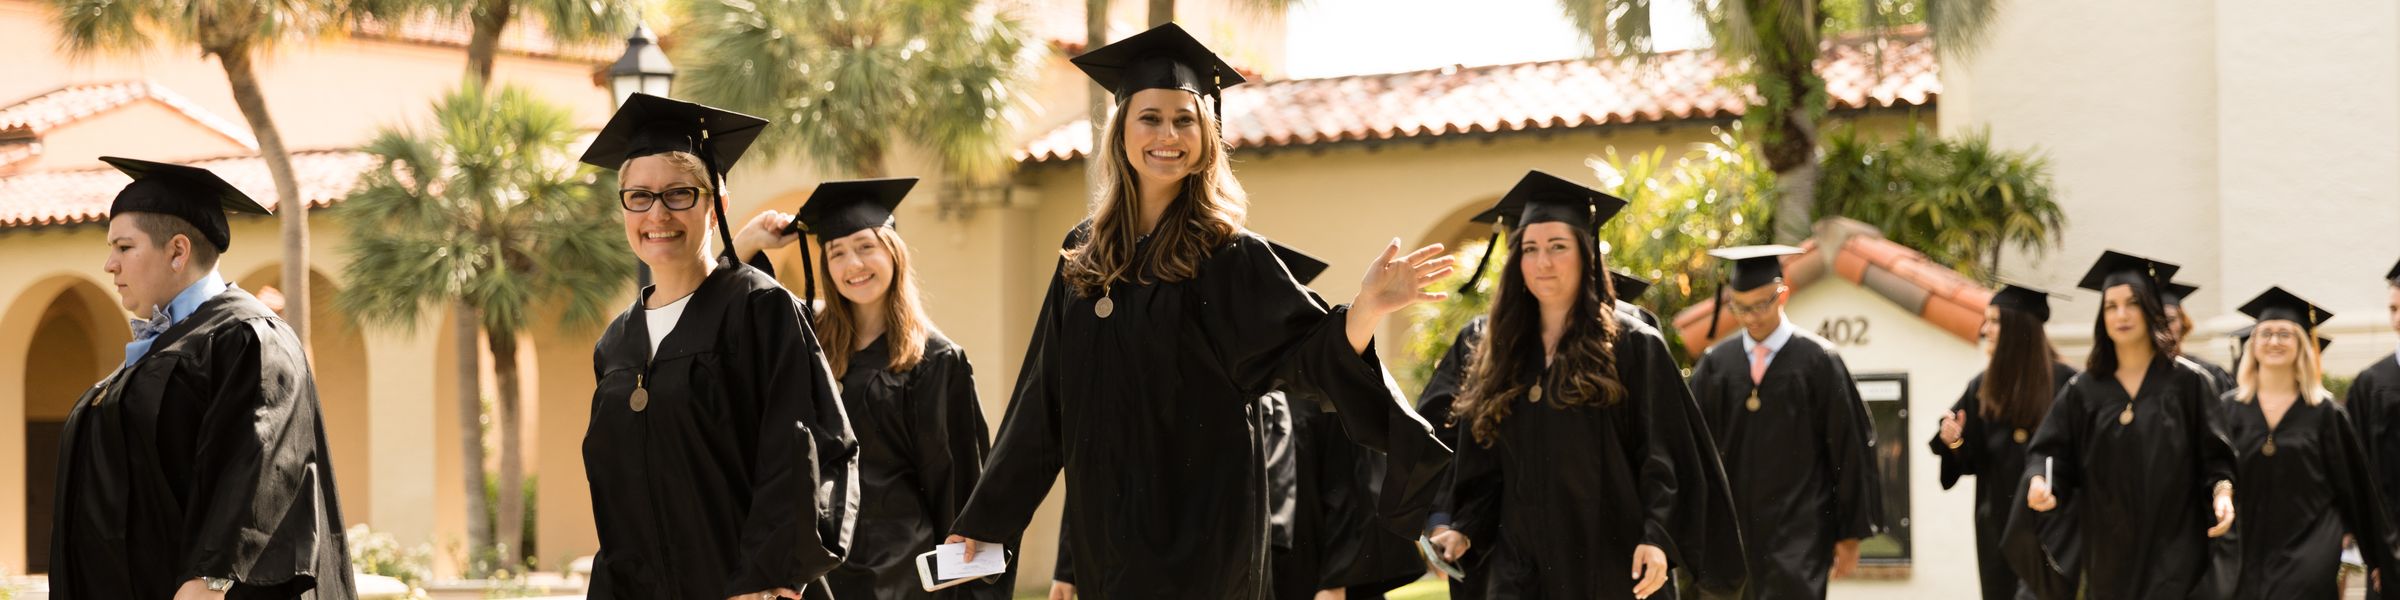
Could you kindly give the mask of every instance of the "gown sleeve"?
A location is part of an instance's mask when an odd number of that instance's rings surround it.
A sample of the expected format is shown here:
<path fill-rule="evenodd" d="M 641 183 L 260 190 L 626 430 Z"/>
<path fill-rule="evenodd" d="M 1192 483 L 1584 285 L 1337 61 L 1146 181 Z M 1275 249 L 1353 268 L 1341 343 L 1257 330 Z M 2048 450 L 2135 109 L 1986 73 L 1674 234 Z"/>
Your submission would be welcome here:
<path fill-rule="evenodd" d="M 2234 481 L 2237 466 L 2235 453 L 2230 442 L 2229 421 L 2222 398 L 2226 390 L 2218 385 L 2215 376 L 2203 375 L 2196 382 L 2204 395 L 2195 395 L 2187 404 L 2187 422 L 2203 425 L 2190 428 L 2191 446 L 2196 456 L 2197 479 L 2203 486 L 2202 498 L 2212 498 L 2212 489 L 2217 483 Z M 2215 523 L 2212 515 L 2210 522 Z"/>
<path fill-rule="evenodd" d="M 1432 374 L 1420 395 L 1419 414 L 1433 426 L 1437 440 L 1448 447 L 1459 448 L 1459 429 L 1452 421 L 1452 403 L 1463 388 L 1465 372 L 1469 366 L 1475 347 L 1480 344 L 1486 322 L 1483 317 L 1477 317 L 1464 326 L 1455 337 L 1453 343 L 1439 360 Z M 1428 532 L 1437 527 L 1448 526 L 1450 522 L 1453 490 L 1445 474 L 1443 484 L 1437 487 L 1432 499 L 1433 507 L 1423 528 Z"/>
<path fill-rule="evenodd" d="M 201 417 L 194 446 L 192 489 L 182 536 L 187 542 L 181 556 L 180 576 L 228 578 L 249 586 L 277 585 L 330 574 L 308 572 L 320 562 L 314 554 L 341 550 L 315 547 L 337 523 L 324 523 L 331 483 L 310 467 L 321 431 L 313 381 L 306 358 L 289 329 L 273 319 L 251 318 L 240 321 L 215 338 L 207 366 L 215 386 Z"/>
<path fill-rule="evenodd" d="M 919 485 L 923 487 L 933 527 L 943 531 L 952 523 L 981 478 L 983 459 L 990 449 L 989 434 L 975 388 L 973 368 L 963 349 L 951 345 L 926 355 L 918 366 L 909 394 L 913 433 L 911 441 Z M 1014 567 L 996 581 L 965 584 L 966 594 L 978 597 L 1004 597 L 1006 590 L 1014 585 Z"/>
<path fill-rule="evenodd" d="M 2387 581 L 2378 598 L 2400 598 L 2400 580 L 2390 580 L 2400 575 L 2400 535 L 2384 509 L 2366 448 L 2346 410 L 2327 402 L 2329 418 L 2325 420 L 2324 470 L 2331 480 L 2333 503 L 2371 570 L 2380 570 Z"/>
<path fill-rule="evenodd" d="M 1822 388 L 1819 406 L 1823 415 L 1825 455 L 1836 461 L 1833 513 L 1834 539 L 1862 539 L 1873 536 L 1882 529 L 1883 522 L 1880 477 L 1873 454 L 1875 431 L 1862 399 L 1843 359 L 1828 350 L 1824 355 L 1834 376 L 1833 385 Z"/>
<path fill-rule="evenodd" d="M 1642 543 L 1660 547 L 1672 565 L 1684 566 L 1709 587 L 1728 587 L 1746 579 L 1745 552 L 1730 487 L 1713 440 L 1701 418 L 1698 404 L 1681 377 L 1662 337 L 1646 334 L 1627 334 L 1617 342 L 1634 346 L 1619 352 L 1638 353 L 1640 372 L 1626 379 L 1640 383 L 1639 389 L 1631 389 L 1644 435 L 1643 448 L 1629 449 L 1628 456 L 1642 456 L 1638 494 L 1645 510 Z M 1621 367 L 1635 362 L 1619 360 Z"/>
<path fill-rule="evenodd" d="M 972 366 L 962 349 L 949 347 L 927 357 L 919 363 L 918 385 L 910 387 L 910 405 L 917 418 L 911 423 L 927 427 L 916 432 L 911 441 L 921 484 L 925 487 L 937 527 L 946 525 L 954 520 L 981 477 L 983 458 L 990 448 L 989 433 L 977 396 Z"/>
<path fill-rule="evenodd" d="M 1942 488 L 1946 490 L 1953 488 L 1960 479 L 1979 471 L 1981 431 L 1984 425 L 1977 405 L 1981 376 L 1971 381 L 1962 395 L 1950 410 L 1950 414 L 1965 413 L 1960 439 L 1964 442 L 1955 450 L 1942 441 L 1938 426 L 1935 434 L 1929 441 L 1929 446 L 1939 461 L 1939 475 Z"/>
<path fill-rule="evenodd" d="M 1055 267 L 999 435 L 984 463 L 982 476 L 951 526 L 952 533 L 980 541 L 1005 543 L 1018 538 L 1051 488 L 1064 464 L 1058 401 L 1051 392 L 1050 380 L 1057 375 L 1048 342 L 1062 322 L 1058 310 L 1068 301 L 1066 283 Z M 1061 553 L 1064 557 L 1065 545 L 1062 529 Z"/>
<path fill-rule="evenodd" d="M 1451 474 L 1452 500 L 1450 527 L 1468 538 L 1470 542 L 1469 552 L 1461 561 L 1481 561 L 1491 554 L 1499 537 L 1503 505 L 1501 499 L 1506 480 L 1502 457 L 1497 448 L 1486 446 L 1475 439 L 1471 426 L 1461 423 L 1456 456 L 1455 472 Z"/>
<path fill-rule="evenodd" d="M 858 446 L 820 347 L 794 296 L 777 285 L 749 292 L 747 307 L 752 335 L 745 355 L 752 361 L 749 373 L 763 374 L 759 397 L 733 400 L 758 428 L 738 433 L 740 449 L 750 458 L 752 485 L 751 509 L 741 528 L 740 561 L 724 590 L 727 596 L 776 588 L 799 589 L 840 565 L 849 552 L 858 499 L 857 468 Z"/>
<path fill-rule="evenodd" d="M 1434 439 L 1431 427 L 1407 406 L 1385 372 L 1372 343 L 1364 354 L 1352 351 L 1346 329 L 1347 306 L 1329 306 L 1292 277 L 1263 239 L 1246 233 L 1212 257 L 1209 271 L 1197 280 L 1204 288 L 1201 330 L 1208 332 L 1212 351 L 1245 396 L 1235 400 L 1249 402 L 1271 390 L 1282 389 L 1292 397 L 1329 400 L 1349 440 L 1387 455 L 1390 461 L 1377 512 L 1386 527 L 1396 532 L 1415 532 L 1424 521 L 1451 451 Z"/>

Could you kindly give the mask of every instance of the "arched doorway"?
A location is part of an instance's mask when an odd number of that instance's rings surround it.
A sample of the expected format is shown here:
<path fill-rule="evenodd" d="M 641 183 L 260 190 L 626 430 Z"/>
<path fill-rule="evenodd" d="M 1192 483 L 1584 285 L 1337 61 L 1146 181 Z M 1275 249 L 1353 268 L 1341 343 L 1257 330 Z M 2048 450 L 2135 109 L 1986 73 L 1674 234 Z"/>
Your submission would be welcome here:
<path fill-rule="evenodd" d="M 12 447 L 0 451 L 0 456 L 8 456 L 2 479 L 22 482 L 19 491 L 0 501 L 0 521 L 23 527 L 0 527 L 23 535 L 0 537 L 0 563 L 20 565 L 28 572 L 47 571 L 59 440 L 68 413 L 84 391 L 119 366 L 130 332 L 116 298 L 100 283 L 81 275 L 62 274 L 46 278 L 20 292 L 0 321 L 0 372 L 14 369 L 21 386 L 0 392 L 0 403 L 0 417 L 23 435 L 0 435 Z"/>

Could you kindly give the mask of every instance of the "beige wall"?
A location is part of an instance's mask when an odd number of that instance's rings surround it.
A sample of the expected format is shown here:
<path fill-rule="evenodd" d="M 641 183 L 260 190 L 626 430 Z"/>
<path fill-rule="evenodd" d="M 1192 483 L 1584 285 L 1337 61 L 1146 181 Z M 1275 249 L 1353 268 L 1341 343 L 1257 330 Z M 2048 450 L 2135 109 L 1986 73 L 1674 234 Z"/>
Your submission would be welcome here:
<path fill-rule="evenodd" d="M 2183 278 L 2205 287 L 2190 303 L 2201 326 L 2190 349 L 2217 361 L 2226 357 L 2221 333 L 2248 323 L 2233 310 L 2268 285 L 2282 285 L 2338 313 L 2327 332 L 2342 339 L 2327 360 L 2331 371 L 2346 374 L 2389 352 L 2395 339 L 2384 317 L 2385 289 L 2379 277 L 2400 255 L 2400 156 L 2400 6 L 2373 0 L 2342 0 L 2292 12 L 2274 4 L 2137 0 L 2107 3 L 2015 2 L 2002 9 L 1983 47 L 1970 57 L 1945 59 L 1941 123 L 1951 131 L 1988 127 L 2001 145 L 2047 151 L 2070 222 L 2063 249 L 2042 261 L 2012 254 L 2005 270 L 2010 277 L 2067 291 L 2102 249 L 2121 249 L 2183 264 Z M 2073 354 L 2088 344 L 2097 295 L 2078 292 L 2060 308 L 2051 332 Z"/>
<path fill-rule="evenodd" d="M 1941 490 L 1938 460 L 1925 450 L 1921 440 L 1930 439 L 1938 428 L 1938 421 L 1964 392 L 1967 381 L 1982 370 L 1986 358 L 1969 343 L 1903 309 L 1874 292 L 1836 277 L 1827 277 L 1794 294 L 1786 312 L 1794 326 L 1816 332 L 1828 319 L 1859 318 L 1868 323 L 1866 339 L 1838 349 L 1853 375 L 1905 374 L 1909 390 L 1907 437 L 1877 451 L 1906 453 L 1911 477 L 1905 482 L 1884 481 L 1885 486 L 1905 485 L 1909 490 L 1912 511 L 1887 514 L 1891 523 L 1907 518 L 1912 527 L 1913 558 L 1908 579 L 1886 581 L 1842 581 L 1833 583 L 1828 595 L 1843 598 L 1948 598 L 1973 589 L 1978 577 L 1974 540 L 1972 480 L 1962 481 L 1957 490 Z"/>

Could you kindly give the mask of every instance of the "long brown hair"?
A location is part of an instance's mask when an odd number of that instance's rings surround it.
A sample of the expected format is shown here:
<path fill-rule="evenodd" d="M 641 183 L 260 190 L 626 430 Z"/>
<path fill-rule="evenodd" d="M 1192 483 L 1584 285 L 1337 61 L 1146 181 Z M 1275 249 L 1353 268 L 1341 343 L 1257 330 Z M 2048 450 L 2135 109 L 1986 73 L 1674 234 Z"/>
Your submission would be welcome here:
<path fill-rule="evenodd" d="M 2163 304 L 2150 280 L 2140 277 L 2120 280 L 2112 277 L 2102 285 L 2102 299 L 2100 313 L 2096 316 L 2093 327 L 2093 348 L 2087 359 L 2086 372 L 2112 378 L 2118 366 L 2114 340 L 2108 336 L 2106 322 L 2106 291 L 2120 285 L 2131 286 L 2134 300 L 2143 316 L 2148 332 L 2148 340 L 2157 358 L 2171 359 L 2180 355 L 2179 337 L 2164 315 Z"/>
<path fill-rule="evenodd" d="M 1454 399 L 1453 418 L 1469 425 L 1475 441 L 1487 447 L 1497 438 L 1499 425 L 1512 413 L 1513 400 L 1526 394 L 1526 386 L 1518 380 L 1528 361 L 1541 361 L 1545 355 L 1540 340 L 1540 307 L 1525 283 L 1521 265 L 1525 252 L 1511 252 L 1501 273 L 1501 283 L 1491 305 L 1486 333 L 1471 353 L 1464 391 Z M 1628 392 L 1619 378 L 1613 347 L 1620 333 L 1613 292 L 1606 278 L 1606 268 L 1591 232 L 1570 224 L 1582 261 L 1581 287 L 1571 306 L 1556 358 L 1543 381 L 1565 378 L 1565 385 L 1544 385 L 1551 392 L 1541 400 L 1567 406 L 1615 406 Z M 1521 245 L 1523 227 L 1510 237 Z"/>
<path fill-rule="evenodd" d="M 2057 352 L 2044 331 L 2044 323 L 2030 312 L 1994 307 L 1999 316 L 1999 330 L 1986 371 L 1978 389 L 1979 413 L 1987 421 L 2029 428 L 2037 427 L 2050 408 L 2055 392 L 2054 374 L 2058 359 Z"/>
<path fill-rule="evenodd" d="M 869 229 L 893 263 L 890 287 L 883 297 L 885 329 L 883 338 L 889 355 L 888 372 L 905 373 L 921 362 L 926 339 L 939 331 L 923 315 L 909 249 L 896 232 L 887 226 Z M 845 374 L 858 340 L 857 311 L 852 302 L 838 292 L 828 257 L 820 252 L 820 276 L 826 289 L 834 290 L 814 325 L 831 369 L 837 378 Z"/>
<path fill-rule="evenodd" d="M 1137 175 L 1127 155 L 1123 138 L 1132 96 L 1117 104 L 1106 133 L 1101 172 L 1095 186 L 1090 234 L 1074 246 L 1062 251 L 1064 278 L 1080 297 L 1102 296 L 1106 287 L 1118 281 L 1173 282 L 1192 278 L 1212 252 L 1238 234 L 1246 217 L 1247 195 L 1232 174 L 1218 120 L 1195 94 L 1193 109 L 1200 126 L 1198 170 L 1187 176 L 1179 194 L 1169 205 L 1139 256 L 1133 254 L 1142 236 L 1137 232 L 1140 199 Z"/>

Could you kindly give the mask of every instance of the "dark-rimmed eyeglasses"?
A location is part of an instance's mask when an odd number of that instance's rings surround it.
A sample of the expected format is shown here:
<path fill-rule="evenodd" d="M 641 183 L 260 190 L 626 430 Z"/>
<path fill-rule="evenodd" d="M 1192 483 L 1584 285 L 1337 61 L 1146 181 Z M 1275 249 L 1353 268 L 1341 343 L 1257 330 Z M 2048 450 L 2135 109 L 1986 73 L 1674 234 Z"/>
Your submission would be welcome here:
<path fill-rule="evenodd" d="M 654 192 L 649 190 L 631 189 L 620 189 L 621 204 L 625 210 L 632 212 L 646 212 L 663 201 L 667 209 L 673 211 L 687 210 L 695 207 L 703 191 L 698 187 L 676 187 Z"/>

